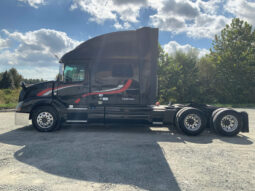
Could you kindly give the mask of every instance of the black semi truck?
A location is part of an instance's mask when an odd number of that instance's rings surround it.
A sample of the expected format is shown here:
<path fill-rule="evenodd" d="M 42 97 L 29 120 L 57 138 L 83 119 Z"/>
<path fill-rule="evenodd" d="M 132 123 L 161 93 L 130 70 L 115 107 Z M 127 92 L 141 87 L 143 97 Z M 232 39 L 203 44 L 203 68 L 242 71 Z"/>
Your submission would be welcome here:
<path fill-rule="evenodd" d="M 19 98 L 19 103 L 16 110 L 16 114 L 27 113 L 32 121 L 33 126 L 38 130 L 44 132 L 52 131 L 60 128 L 62 123 L 105 123 L 119 122 L 124 123 L 145 123 L 153 125 L 173 125 L 186 134 L 191 135 L 197 135 L 203 131 L 206 127 L 211 128 L 218 133 L 223 135 L 230 136 L 236 135 L 240 132 L 249 132 L 247 112 L 238 112 L 232 109 L 224 108 L 219 108 L 207 105 L 192 103 L 183 105 L 179 104 L 160 106 L 155 105 L 157 96 L 157 72 L 158 46 L 158 29 L 149 27 L 145 27 L 140 29 L 127 31 L 115 32 L 99 36 L 84 42 L 73 50 L 65 54 L 60 60 L 61 67 L 58 81 L 50 81 L 28 86 L 23 83 Z"/>

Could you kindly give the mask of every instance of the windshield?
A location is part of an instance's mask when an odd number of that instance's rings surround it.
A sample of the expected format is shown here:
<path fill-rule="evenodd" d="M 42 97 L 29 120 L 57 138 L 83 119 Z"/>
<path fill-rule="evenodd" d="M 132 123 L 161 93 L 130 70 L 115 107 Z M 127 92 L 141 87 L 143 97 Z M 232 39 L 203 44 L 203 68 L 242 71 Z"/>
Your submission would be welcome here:
<path fill-rule="evenodd" d="M 85 78 L 85 71 L 84 66 L 80 65 L 67 65 L 61 64 L 60 69 L 59 77 L 60 81 L 67 82 L 79 82 L 84 80 Z"/>

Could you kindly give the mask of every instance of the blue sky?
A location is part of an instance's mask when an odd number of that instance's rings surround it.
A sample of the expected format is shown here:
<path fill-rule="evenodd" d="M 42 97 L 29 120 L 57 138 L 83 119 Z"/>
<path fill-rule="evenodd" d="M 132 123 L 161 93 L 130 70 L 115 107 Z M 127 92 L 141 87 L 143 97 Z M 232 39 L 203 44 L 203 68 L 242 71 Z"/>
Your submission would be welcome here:
<path fill-rule="evenodd" d="M 222 28 L 231 21 L 232 17 L 238 17 L 244 19 L 254 26 L 255 24 L 255 2 L 250 0 L 213 0 L 209 1 L 197 0 L 93 0 L 1 0 L 0 5 L 0 72 L 13 67 L 17 68 L 20 73 L 25 77 L 30 78 L 36 78 L 53 79 L 56 75 L 58 71 L 58 64 L 54 54 L 60 57 L 66 52 L 74 48 L 81 42 L 98 35 L 110 32 L 122 30 L 131 30 L 146 26 L 156 27 L 160 29 L 159 37 L 159 41 L 165 51 L 170 54 L 177 50 L 187 51 L 193 48 L 197 48 L 200 56 L 206 54 L 211 45 L 214 35 L 219 33 Z"/>

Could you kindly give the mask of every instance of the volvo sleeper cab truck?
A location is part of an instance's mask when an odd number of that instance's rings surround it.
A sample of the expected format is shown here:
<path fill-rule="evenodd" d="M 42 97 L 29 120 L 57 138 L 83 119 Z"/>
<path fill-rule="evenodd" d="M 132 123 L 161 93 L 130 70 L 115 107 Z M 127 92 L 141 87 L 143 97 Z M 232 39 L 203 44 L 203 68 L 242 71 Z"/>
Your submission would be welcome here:
<path fill-rule="evenodd" d="M 70 123 L 74 124 L 89 123 L 111 123 L 115 122 L 126 123 L 140 123 L 172 125 L 189 135 L 196 135 L 202 132 L 206 127 L 210 127 L 220 134 L 230 136 L 238 134 L 240 131 L 244 132 L 248 132 L 248 115 L 244 112 L 238 112 L 232 109 L 212 107 L 212 106 L 192 103 L 184 105 L 179 104 L 162 106 L 155 106 L 157 94 L 157 75 L 158 43 L 158 29 L 147 27 L 136 30 L 124 31 L 106 34 L 87 40 L 71 51 L 62 56 L 60 63 L 62 68 L 57 81 L 50 81 L 28 86 L 23 83 L 19 98 L 16 114 L 27 113 L 32 121 L 33 126 L 40 131 L 46 132 L 55 130 L 60 128 L 62 123 Z"/>

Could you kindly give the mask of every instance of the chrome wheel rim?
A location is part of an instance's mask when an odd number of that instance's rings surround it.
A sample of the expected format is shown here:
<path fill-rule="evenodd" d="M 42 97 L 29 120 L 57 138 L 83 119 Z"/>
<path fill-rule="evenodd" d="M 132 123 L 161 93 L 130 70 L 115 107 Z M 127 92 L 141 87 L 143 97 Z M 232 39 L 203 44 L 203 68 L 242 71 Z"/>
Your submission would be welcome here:
<path fill-rule="evenodd" d="M 41 112 L 37 117 L 37 122 L 38 126 L 45 129 L 45 128 L 49 128 L 53 125 L 54 119 L 54 118 L 51 113 L 47 112 Z"/>
<path fill-rule="evenodd" d="M 238 122 L 237 118 L 233 115 L 228 115 L 224 116 L 221 120 L 221 126 L 224 131 L 228 132 L 232 132 L 238 128 Z"/>
<path fill-rule="evenodd" d="M 184 119 L 184 124 L 187 129 L 191 131 L 195 131 L 198 130 L 201 126 L 201 118 L 196 114 L 188 114 Z"/>

